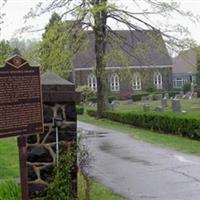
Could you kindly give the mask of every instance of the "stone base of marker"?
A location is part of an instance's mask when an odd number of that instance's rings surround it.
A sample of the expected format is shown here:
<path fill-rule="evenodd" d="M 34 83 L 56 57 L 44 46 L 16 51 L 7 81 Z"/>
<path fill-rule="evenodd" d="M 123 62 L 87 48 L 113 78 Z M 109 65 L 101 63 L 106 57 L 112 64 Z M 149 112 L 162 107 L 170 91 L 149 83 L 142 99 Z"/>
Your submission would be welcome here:
<path fill-rule="evenodd" d="M 62 110 L 65 116 L 67 112 L 65 110 L 66 104 L 65 106 L 61 105 L 57 105 L 53 106 L 44 106 L 44 117 L 45 133 L 40 135 L 32 135 L 27 138 L 27 160 L 28 170 L 29 190 L 29 194 L 32 199 L 41 195 L 45 190 L 47 188 L 48 182 L 52 177 L 55 164 L 56 160 L 56 131 L 52 124 L 53 115 L 58 112 Z M 69 121 L 65 120 L 59 130 L 59 151 L 61 152 L 67 149 L 72 145 L 73 145 L 76 140 L 76 121 Z M 68 113 L 68 115 L 73 116 L 76 114 L 74 113 Z"/>
<path fill-rule="evenodd" d="M 45 190 L 47 189 L 50 179 L 52 179 L 53 174 L 56 164 L 56 130 L 53 124 L 53 118 L 57 116 L 62 116 L 63 119 L 61 127 L 59 129 L 59 152 L 65 151 L 69 151 L 72 147 L 76 146 L 77 134 L 77 116 L 76 111 L 75 102 L 78 102 L 80 98 L 80 94 L 75 92 L 75 86 L 69 82 L 61 78 L 55 74 L 50 72 L 48 72 L 42 76 L 43 109 L 44 125 L 44 133 L 39 135 L 32 135 L 28 136 L 27 141 L 27 159 L 28 173 L 29 199 L 35 199 L 41 196 L 45 196 Z M 72 193 L 75 198 L 77 195 L 77 165 L 78 164 L 74 163 L 72 174 Z"/>

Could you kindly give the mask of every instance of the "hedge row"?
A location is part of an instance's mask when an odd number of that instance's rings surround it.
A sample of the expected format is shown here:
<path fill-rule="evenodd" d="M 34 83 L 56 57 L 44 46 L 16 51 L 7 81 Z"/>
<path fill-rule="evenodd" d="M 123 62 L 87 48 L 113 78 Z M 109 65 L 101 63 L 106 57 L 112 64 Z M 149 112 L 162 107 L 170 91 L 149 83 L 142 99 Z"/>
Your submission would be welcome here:
<path fill-rule="evenodd" d="M 171 134 L 192 138 L 190 139 L 200 140 L 200 119 L 192 118 L 167 114 L 142 113 L 128 112 L 112 112 L 108 111 L 103 114 L 103 117 L 114 121 L 131 125 L 138 127 L 152 130 L 157 131 L 161 133 Z M 92 110 L 87 110 L 88 115 L 92 116 L 96 116 L 96 111 Z"/>

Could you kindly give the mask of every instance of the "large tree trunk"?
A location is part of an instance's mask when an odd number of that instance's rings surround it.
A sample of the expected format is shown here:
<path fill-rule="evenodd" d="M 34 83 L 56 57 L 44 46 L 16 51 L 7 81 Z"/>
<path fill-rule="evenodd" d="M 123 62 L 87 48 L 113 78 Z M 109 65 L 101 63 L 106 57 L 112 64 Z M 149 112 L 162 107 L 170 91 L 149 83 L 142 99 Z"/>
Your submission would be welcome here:
<path fill-rule="evenodd" d="M 107 84 L 106 71 L 105 69 L 106 65 L 105 61 L 106 45 L 106 29 L 107 17 L 106 9 L 102 11 L 102 10 L 94 14 L 94 18 L 95 24 L 94 29 L 95 39 L 95 43 L 96 63 L 96 71 L 95 69 L 97 80 L 97 118 L 101 118 L 106 108 L 106 96 Z M 94 3 L 97 6 L 103 3 L 104 3 L 105 6 L 107 2 L 107 0 L 95 0 Z"/>

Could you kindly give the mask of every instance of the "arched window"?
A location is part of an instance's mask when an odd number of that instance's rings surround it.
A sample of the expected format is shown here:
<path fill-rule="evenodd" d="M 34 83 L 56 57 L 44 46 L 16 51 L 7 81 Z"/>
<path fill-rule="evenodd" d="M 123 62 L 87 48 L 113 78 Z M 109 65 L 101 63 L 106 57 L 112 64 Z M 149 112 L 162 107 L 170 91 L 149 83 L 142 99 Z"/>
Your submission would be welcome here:
<path fill-rule="evenodd" d="M 132 83 L 132 89 L 135 90 L 141 90 L 141 77 L 139 73 L 135 73 L 133 76 Z"/>
<path fill-rule="evenodd" d="M 113 74 L 110 79 L 110 85 L 111 91 L 120 91 L 120 85 L 119 76 L 117 74 Z"/>
<path fill-rule="evenodd" d="M 156 72 L 154 75 L 154 85 L 156 89 L 162 89 L 162 76 L 160 72 Z"/>
<path fill-rule="evenodd" d="M 98 90 L 97 89 L 97 82 L 96 78 L 94 74 L 90 74 L 88 77 L 88 87 L 89 87 L 94 91 Z"/>

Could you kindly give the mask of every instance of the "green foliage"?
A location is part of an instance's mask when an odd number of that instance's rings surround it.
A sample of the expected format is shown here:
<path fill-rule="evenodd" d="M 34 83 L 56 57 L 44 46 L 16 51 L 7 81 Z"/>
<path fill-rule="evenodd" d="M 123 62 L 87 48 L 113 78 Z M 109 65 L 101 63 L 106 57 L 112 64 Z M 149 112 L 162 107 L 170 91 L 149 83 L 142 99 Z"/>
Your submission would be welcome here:
<path fill-rule="evenodd" d="M 77 43 L 74 41 L 76 37 L 76 33 L 72 33 L 71 29 L 70 29 L 72 25 L 66 22 L 62 22 L 60 18 L 54 13 L 51 18 L 49 23 L 46 27 L 46 30 L 42 37 L 42 40 L 40 46 L 40 52 L 41 64 L 43 68 L 44 72 L 48 70 L 53 71 L 59 75 L 63 77 L 69 76 L 68 75 L 72 68 L 72 64 L 73 54 L 75 50 L 76 46 Z M 81 43 L 81 41 L 78 42 Z"/>
<path fill-rule="evenodd" d="M 12 49 L 8 41 L 3 40 L 1 41 L 0 42 L 0 64 L 1 66 L 4 62 L 10 55 L 12 51 Z"/>
<path fill-rule="evenodd" d="M 12 48 L 17 48 L 25 59 L 32 65 L 39 65 L 40 63 L 39 49 L 40 45 L 40 41 L 35 40 L 25 39 L 11 38 L 11 40 L 9 42 Z"/>
<path fill-rule="evenodd" d="M 62 152 L 59 159 L 59 164 L 57 168 L 55 168 L 54 172 L 54 176 L 52 180 L 49 184 L 48 186 L 47 193 L 46 197 L 44 197 L 44 200 L 50 200 L 48 199 L 55 200 L 65 200 L 63 199 L 69 200 L 74 199 L 72 191 L 72 179 L 71 174 L 74 162 L 76 157 L 74 149 L 69 152 Z"/>
<path fill-rule="evenodd" d="M 9 180 L 2 182 L 0 185 L 0 200 L 21 200 L 20 187 L 14 180 Z"/>
<path fill-rule="evenodd" d="M 135 94 L 134 93 L 131 97 L 133 101 L 141 101 L 141 99 L 143 96 L 147 96 L 151 94 L 146 92 L 140 92 L 142 93 Z"/>
<path fill-rule="evenodd" d="M 94 94 L 94 96 L 92 96 L 88 98 L 88 102 L 97 103 L 97 98 Z"/>
<path fill-rule="evenodd" d="M 151 86 L 149 86 L 146 90 L 146 92 L 151 93 L 155 92 L 155 89 L 153 85 Z"/>
<path fill-rule="evenodd" d="M 85 103 L 86 101 L 87 103 L 88 99 L 95 96 L 95 92 L 89 87 L 86 85 L 82 85 L 84 86 L 79 86 L 77 89 L 77 91 L 81 93 L 81 102 Z"/>
<path fill-rule="evenodd" d="M 183 85 L 183 89 L 184 93 L 186 93 L 190 91 L 191 91 L 191 83 L 188 82 Z"/>
<path fill-rule="evenodd" d="M 84 107 L 80 106 L 76 106 L 76 112 L 79 116 L 80 115 L 84 114 Z"/>
<path fill-rule="evenodd" d="M 115 96 L 108 96 L 108 102 L 111 103 L 113 103 L 111 102 L 117 99 L 117 97 Z"/>
<path fill-rule="evenodd" d="M 161 133 L 172 134 L 181 136 L 191 138 L 191 139 L 200 140 L 200 119 L 192 117 L 180 116 L 174 115 L 176 114 L 166 113 L 164 114 L 150 113 L 126 112 L 104 112 L 103 117 L 115 121 L 131 125 L 142 128 L 144 128 L 161 132 Z M 90 116 L 96 116 L 96 111 L 94 110 L 87 110 L 87 114 Z"/>

